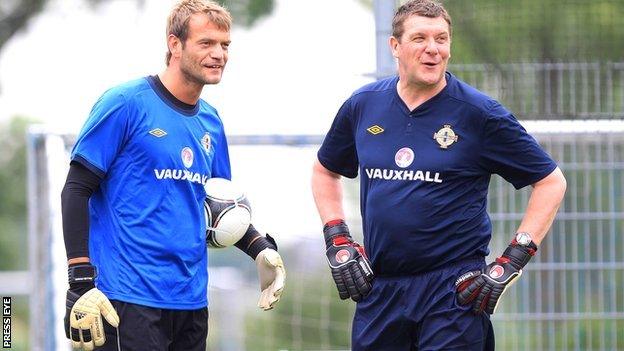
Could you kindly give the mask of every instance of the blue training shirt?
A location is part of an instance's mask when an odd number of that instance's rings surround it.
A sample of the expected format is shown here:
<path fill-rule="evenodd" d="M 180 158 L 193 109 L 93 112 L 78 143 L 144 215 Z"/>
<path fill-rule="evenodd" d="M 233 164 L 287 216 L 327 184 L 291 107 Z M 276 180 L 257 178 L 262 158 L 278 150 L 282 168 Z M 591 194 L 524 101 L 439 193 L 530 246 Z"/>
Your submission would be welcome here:
<path fill-rule="evenodd" d="M 411 112 L 397 93 L 397 76 L 369 84 L 356 91 L 341 107 L 318 153 L 319 162 L 329 170 L 353 179 L 360 173 L 360 203 L 363 222 L 364 243 L 375 273 L 381 275 L 402 275 L 427 271 L 464 258 L 487 255 L 492 227 L 486 208 L 487 193 L 491 174 L 498 174 L 511 183 L 518 189 L 541 180 L 556 168 L 556 164 L 518 122 L 512 114 L 496 101 L 456 78 L 451 73 L 446 73 L 447 87 Z"/>
<path fill-rule="evenodd" d="M 203 203 L 206 194 L 203 186 L 210 177 L 232 178 L 227 143 L 222 123 L 215 109 L 201 99 L 195 106 L 183 104 L 167 91 L 155 75 L 126 83 L 109 90 L 97 101 L 79 135 L 71 155 L 72 161 L 81 163 L 102 178 L 100 186 L 90 199 L 90 225 L 89 248 L 91 262 L 98 267 L 97 286 L 108 298 L 151 307 L 171 309 L 198 309 L 207 306 L 207 255 Z"/>

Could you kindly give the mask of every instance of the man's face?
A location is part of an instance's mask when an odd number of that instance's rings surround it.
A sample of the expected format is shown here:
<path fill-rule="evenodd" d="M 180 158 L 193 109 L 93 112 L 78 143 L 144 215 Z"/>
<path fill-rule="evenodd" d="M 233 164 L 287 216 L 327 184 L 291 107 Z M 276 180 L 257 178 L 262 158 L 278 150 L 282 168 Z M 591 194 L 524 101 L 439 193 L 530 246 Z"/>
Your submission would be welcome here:
<path fill-rule="evenodd" d="M 448 23 L 441 17 L 431 18 L 414 15 L 407 18 L 403 24 L 404 31 L 401 38 L 389 38 L 393 56 L 398 59 L 400 79 L 406 79 L 408 84 L 424 87 L 433 87 L 443 83 L 444 76 L 450 55 L 450 45 L 451 41 Z"/>
<path fill-rule="evenodd" d="M 204 14 L 193 14 L 189 20 L 188 37 L 181 49 L 180 64 L 180 68 L 186 79 L 192 82 L 198 83 L 203 85 L 208 84 L 216 84 L 220 82 L 224 68 L 228 59 L 228 47 L 230 43 L 230 32 L 219 29 L 214 23 L 209 21 L 208 17 Z"/>

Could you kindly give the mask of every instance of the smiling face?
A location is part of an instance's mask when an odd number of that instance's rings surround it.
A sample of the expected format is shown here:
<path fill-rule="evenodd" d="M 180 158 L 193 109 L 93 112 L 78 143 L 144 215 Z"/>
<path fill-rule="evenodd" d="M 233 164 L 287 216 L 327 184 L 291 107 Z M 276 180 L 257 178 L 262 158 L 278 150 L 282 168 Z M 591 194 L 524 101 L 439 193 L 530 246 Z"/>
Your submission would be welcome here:
<path fill-rule="evenodd" d="M 228 49 L 230 42 L 230 35 L 229 31 L 219 28 L 215 23 L 211 22 L 207 15 L 200 13 L 196 13 L 190 17 L 188 25 L 188 37 L 183 43 L 178 40 L 175 44 L 176 37 L 173 38 L 174 43 L 172 52 L 172 56 L 179 60 L 180 70 L 187 81 L 194 83 L 203 85 L 208 84 L 216 84 L 220 82 L 224 68 L 228 59 Z"/>
<path fill-rule="evenodd" d="M 403 22 L 403 32 L 399 38 L 391 37 L 390 44 L 393 56 L 398 59 L 400 80 L 419 89 L 435 89 L 446 84 L 445 73 L 450 56 L 450 47 L 451 41 L 449 23 L 442 17 L 428 17 L 412 15 Z"/>

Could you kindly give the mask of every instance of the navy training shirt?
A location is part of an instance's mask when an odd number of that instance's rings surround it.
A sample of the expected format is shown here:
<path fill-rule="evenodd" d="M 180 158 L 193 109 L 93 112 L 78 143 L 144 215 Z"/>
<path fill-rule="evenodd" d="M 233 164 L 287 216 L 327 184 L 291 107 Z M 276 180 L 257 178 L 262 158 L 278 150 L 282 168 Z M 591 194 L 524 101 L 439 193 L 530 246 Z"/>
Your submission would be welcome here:
<path fill-rule="evenodd" d="M 319 162 L 328 170 L 350 178 L 356 177 L 360 171 L 360 201 L 365 247 L 377 275 L 402 275 L 427 271 L 464 258 L 487 255 L 492 226 L 486 210 L 488 185 L 492 174 L 499 174 L 518 189 L 541 180 L 556 168 L 556 164 L 518 122 L 514 116 L 499 103 L 446 72 L 447 85 L 442 91 L 411 112 L 397 93 L 397 76 L 369 84 L 356 91 L 341 107 L 318 153 Z"/>

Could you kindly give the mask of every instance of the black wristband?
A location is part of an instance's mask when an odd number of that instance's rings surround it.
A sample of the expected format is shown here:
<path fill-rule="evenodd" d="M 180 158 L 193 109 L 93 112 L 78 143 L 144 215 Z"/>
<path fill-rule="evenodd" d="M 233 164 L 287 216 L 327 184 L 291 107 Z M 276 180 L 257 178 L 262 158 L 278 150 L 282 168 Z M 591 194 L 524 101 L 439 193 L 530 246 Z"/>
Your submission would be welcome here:
<path fill-rule="evenodd" d="M 71 289 L 76 291 L 80 291 L 80 295 L 85 293 L 92 288 L 95 287 L 95 279 L 97 276 L 97 268 L 89 263 L 76 263 L 68 265 L 68 281 Z"/>
<path fill-rule="evenodd" d="M 325 241 L 327 246 L 331 245 L 333 237 L 341 235 L 351 238 L 348 226 L 342 219 L 338 221 L 332 221 L 325 224 L 323 230 Z"/>
<path fill-rule="evenodd" d="M 262 236 L 253 242 L 249 248 L 246 252 L 251 258 L 255 260 L 255 259 L 260 252 L 267 248 L 269 248 L 277 251 L 277 246 L 274 239 L 269 235 L 267 233 L 266 237 Z"/>
<path fill-rule="evenodd" d="M 245 235 L 234 245 L 253 259 L 255 259 L 260 252 L 265 249 L 269 248 L 277 250 L 277 246 L 275 241 L 270 235 L 262 236 L 250 223 L 250 225 Z"/>

